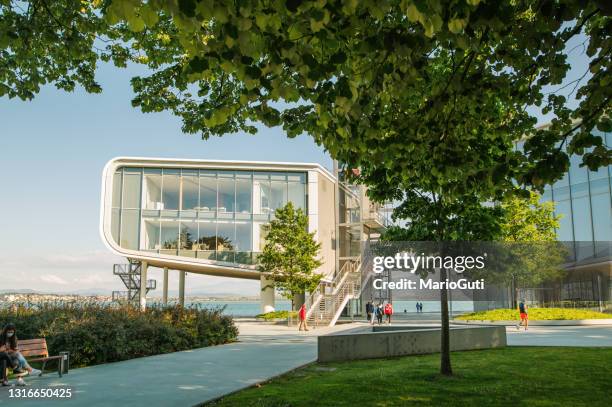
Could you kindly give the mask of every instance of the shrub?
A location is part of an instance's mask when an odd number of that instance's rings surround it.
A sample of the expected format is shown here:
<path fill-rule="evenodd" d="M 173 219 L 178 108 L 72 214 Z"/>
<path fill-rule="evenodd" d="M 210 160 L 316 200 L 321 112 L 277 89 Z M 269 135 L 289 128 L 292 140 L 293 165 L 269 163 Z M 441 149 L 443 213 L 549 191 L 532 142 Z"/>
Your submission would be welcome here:
<path fill-rule="evenodd" d="M 211 309 L 196 307 L 182 308 L 178 306 L 166 307 L 159 306 L 149 307 L 144 313 L 128 305 L 66 302 L 54 303 L 29 303 L 13 304 L 9 307 L 0 309 L 0 326 L 12 321 L 16 325 L 19 339 L 46 338 L 50 354 L 58 354 L 61 350 L 70 352 L 71 366 L 78 367 L 118 361 L 215 345 L 235 341 L 238 331 L 231 317 L 223 314 L 223 308 Z"/>
<path fill-rule="evenodd" d="M 267 320 L 280 319 L 286 319 L 290 317 L 297 317 L 297 312 L 293 311 L 289 311 L 283 310 L 285 311 L 275 311 L 256 315 L 256 318 L 261 319 Z"/>
<path fill-rule="evenodd" d="M 561 308 L 528 308 L 529 320 L 569 320 L 592 319 L 599 319 L 612 318 L 612 315 L 589 310 Z M 519 316 L 518 310 L 508 309 L 494 309 L 496 310 L 483 311 L 460 315 L 454 319 L 461 320 L 484 321 L 498 321 L 517 320 Z"/>

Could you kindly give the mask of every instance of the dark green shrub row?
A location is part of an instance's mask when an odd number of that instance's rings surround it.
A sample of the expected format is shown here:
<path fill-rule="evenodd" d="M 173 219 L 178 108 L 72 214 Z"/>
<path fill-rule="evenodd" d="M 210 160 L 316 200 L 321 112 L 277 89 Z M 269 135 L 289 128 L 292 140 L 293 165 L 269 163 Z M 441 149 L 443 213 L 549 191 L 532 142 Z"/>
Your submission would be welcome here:
<path fill-rule="evenodd" d="M 16 324 L 18 339 L 46 338 L 50 354 L 57 354 L 61 351 L 69 351 L 71 356 L 71 367 L 78 367 L 99 364 L 232 342 L 236 340 L 238 332 L 231 317 L 223 314 L 223 308 L 215 309 L 150 306 L 145 313 L 125 305 L 90 303 L 59 303 L 21 304 L 13 304 L 9 307 L 0 308 L 0 326 L 12 322 Z"/>

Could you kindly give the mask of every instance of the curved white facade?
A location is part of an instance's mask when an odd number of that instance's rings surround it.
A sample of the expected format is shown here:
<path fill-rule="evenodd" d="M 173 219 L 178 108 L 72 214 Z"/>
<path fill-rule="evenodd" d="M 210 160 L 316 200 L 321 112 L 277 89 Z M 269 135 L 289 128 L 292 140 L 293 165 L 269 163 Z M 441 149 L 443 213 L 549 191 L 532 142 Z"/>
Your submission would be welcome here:
<path fill-rule="evenodd" d="M 148 265 L 204 274 L 260 280 L 260 274 L 255 267 L 255 259 L 263 244 L 262 228 L 273 216 L 274 210 L 289 201 L 304 209 L 309 218 L 309 231 L 314 232 L 322 245 L 321 255 L 325 262 L 318 271 L 326 275 L 333 273 L 335 265 L 335 177 L 319 164 L 169 159 L 128 157 L 111 159 L 105 166 L 102 177 L 100 231 L 103 242 L 115 254 L 137 261 L 146 261 Z"/>

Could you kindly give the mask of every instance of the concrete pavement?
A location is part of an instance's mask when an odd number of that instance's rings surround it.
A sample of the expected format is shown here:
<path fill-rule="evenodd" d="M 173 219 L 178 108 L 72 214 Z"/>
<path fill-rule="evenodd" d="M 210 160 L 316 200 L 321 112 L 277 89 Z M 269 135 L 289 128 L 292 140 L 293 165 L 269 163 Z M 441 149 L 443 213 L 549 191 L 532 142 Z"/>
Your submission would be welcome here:
<path fill-rule="evenodd" d="M 286 372 L 316 360 L 317 348 L 316 335 L 346 329 L 349 325 L 342 325 L 332 328 L 319 328 L 306 333 L 298 333 L 295 328 L 254 323 L 239 323 L 240 341 L 236 343 L 148 357 L 72 370 L 61 378 L 51 373 L 41 377 L 26 377 L 27 387 L 13 387 L 13 389 L 24 389 L 71 388 L 72 399 L 19 399 L 10 397 L 10 387 L 0 388 L 0 405 L 31 406 L 84 406 L 91 407 L 115 405 L 124 406 L 190 406 L 225 395 Z"/>
<path fill-rule="evenodd" d="M 536 327 L 531 327 L 526 331 L 522 328 L 518 332 L 515 327 L 507 327 L 507 341 L 509 346 L 567 346 L 590 347 L 608 347 L 612 346 L 612 326 L 540 326 Z"/>
<path fill-rule="evenodd" d="M 317 335 L 362 327 L 369 330 L 367 323 L 342 324 L 332 328 L 319 328 L 306 333 L 298 333 L 295 328 L 251 322 L 239 322 L 240 341 L 236 343 L 148 357 L 72 370 L 60 379 L 53 372 L 43 377 L 25 378 L 29 386 L 12 388 L 26 391 L 37 389 L 71 388 L 73 395 L 71 399 L 19 399 L 10 397 L 10 388 L 0 388 L 0 406 L 83 406 L 92 407 L 113 405 L 130 406 L 191 406 L 231 393 L 315 361 L 317 356 Z M 518 331 L 513 327 L 507 327 L 508 345 L 513 346 L 612 346 L 612 326 L 574 327 L 533 327 L 526 331 Z M 430 317 L 412 323 L 422 325 L 429 325 Z M 403 320 L 399 324 L 408 322 Z"/>

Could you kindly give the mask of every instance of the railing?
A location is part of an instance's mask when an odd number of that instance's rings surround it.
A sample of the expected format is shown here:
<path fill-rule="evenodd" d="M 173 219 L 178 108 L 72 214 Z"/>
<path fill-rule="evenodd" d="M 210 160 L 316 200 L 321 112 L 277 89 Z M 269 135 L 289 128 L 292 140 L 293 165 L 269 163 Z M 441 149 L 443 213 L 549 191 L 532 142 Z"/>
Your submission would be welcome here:
<path fill-rule="evenodd" d="M 327 325 L 334 324 L 337 320 L 348 300 L 359 294 L 361 287 L 361 276 L 360 272 L 361 258 L 347 261 L 333 279 L 331 285 L 332 293 L 324 293 L 325 285 L 321 284 L 310 296 L 311 303 L 306 317 L 308 322 L 314 327 L 322 325 Z"/>

